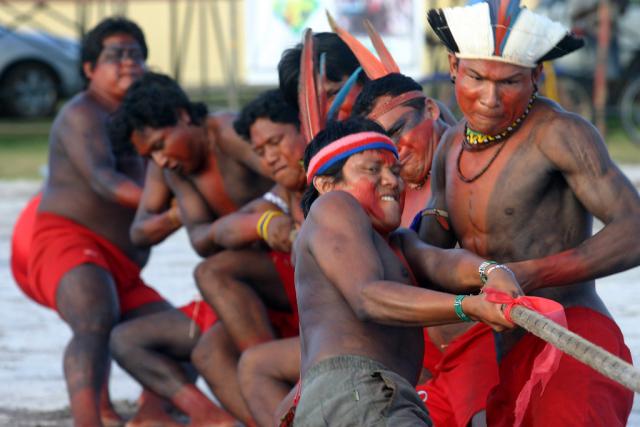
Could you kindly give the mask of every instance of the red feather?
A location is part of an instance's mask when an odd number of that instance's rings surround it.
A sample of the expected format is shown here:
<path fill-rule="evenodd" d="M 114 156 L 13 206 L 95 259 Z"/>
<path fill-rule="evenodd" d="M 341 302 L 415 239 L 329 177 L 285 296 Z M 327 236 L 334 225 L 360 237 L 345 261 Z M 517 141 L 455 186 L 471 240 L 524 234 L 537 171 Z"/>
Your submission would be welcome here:
<path fill-rule="evenodd" d="M 373 80 L 383 77 L 389 74 L 387 70 L 380 60 L 373 55 L 366 47 L 347 31 L 337 25 L 337 24 L 328 11 L 327 12 L 327 17 L 332 30 L 346 43 L 357 58 L 368 77 Z"/>
<path fill-rule="evenodd" d="M 388 74 L 389 73 L 400 73 L 400 69 L 389 51 L 383 41 L 379 33 L 375 29 L 369 20 L 365 18 L 364 24 L 369 36 L 378 55 Z"/>
<path fill-rule="evenodd" d="M 509 0 L 502 0 L 500 3 L 495 30 L 495 44 L 494 55 L 499 56 L 502 54 L 501 49 L 502 42 L 506 34 L 509 27 L 511 17 L 507 15 L 507 11 L 509 4 Z"/>
<path fill-rule="evenodd" d="M 311 29 L 305 29 L 303 47 L 301 58 L 298 96 L 298 100 L 300 111 L 301 131 L 308 144 L 321 129 L 320 112 L 318 106 L 318 99 L 315 81 L 314 60 L 314 50 L 313 37 Z"/>

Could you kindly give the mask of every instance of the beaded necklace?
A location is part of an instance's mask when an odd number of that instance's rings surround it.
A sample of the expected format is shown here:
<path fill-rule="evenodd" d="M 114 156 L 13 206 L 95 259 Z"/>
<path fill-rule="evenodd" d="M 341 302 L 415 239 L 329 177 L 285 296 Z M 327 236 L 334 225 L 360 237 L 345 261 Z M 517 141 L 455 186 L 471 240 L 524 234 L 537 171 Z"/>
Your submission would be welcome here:
<path fill-rule="evenodd" d="M 538 94 L 534 92 L 532 95 L 526 108 L 522 115 L 515 120 L 506 130 L 496 135 L 487 135 L 471 130 L 465 125 L 465 132 L 457 159 L 457 173 L 460 179 L 466 183 L 470 183 L 476 180 L 486 172 L 502 150 L 506 144 L 506 140 L 516 131 L 523 122 L 531 110 Z M 469 178 L 465 177 L 461 169 L 461 159 L 463 151 L 467 150 L 472 151 L 479 151 L 501 142 L 505 142 L 498 149 L 483 168 L 475 175 Z"/>

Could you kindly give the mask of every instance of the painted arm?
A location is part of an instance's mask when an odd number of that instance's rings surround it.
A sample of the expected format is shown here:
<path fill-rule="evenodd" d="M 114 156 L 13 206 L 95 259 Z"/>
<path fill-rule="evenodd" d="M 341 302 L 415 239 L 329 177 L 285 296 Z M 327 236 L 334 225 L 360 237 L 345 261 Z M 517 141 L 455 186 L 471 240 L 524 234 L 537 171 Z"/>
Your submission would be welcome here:
<path fill-rule="evenodd" d="M 432 165 L 431 176 L 431 187 L 432 195 L 426 208 L 429 209 L 435 209 L 449 213 L 447 209 L 446 200 L 446 177 L 445 173 L 447 153 L 449 152 L 451 144 L 451 138 L 456 133 L 452 130 L 448 130 L 442 137 L 442 140 L 436 151 Z M 424 215 L 421 220 L 419 231 L 419 235 L 422 240 L 427 243 L 444 248 L 451 248 L 456 245 L 457 240 L 451 226 L 451 222 L 448 218 L 449 230 L 446 230 L 435 215 Z"/>
<path fill-rule="evenodd" d="M 315 201 L 305 227 L 312 227 L 307 238 L 309 251 L 326 277 L 342 294 L 360 320 L 392 325 L 411 326 L 428 326 L 459 322 L 454 310 L 455 295 L 417 287 L 385 279 L 383 264 L 374 240 L 383 241 L 373 230 L 370 219 L 355 199 L 345 192 L 336 191 L 325 194 Z M 482 295 L 466 297 L 462 303 L 464 312 L 474 319 L 484 321 L 497 330 L 512 326 L 504 318 L 498 305 L 487 302 Z M 463 278 L 465 283 L 480 283 L 477 269 L 481 260 L 473 255 L 452 253 L 450 258 L 458 258 L 458 273 L 455 277 Z M 444 266 L 432 273 L 432 277 L 444 272 Z M 431 263 L 436 266 L 442 257 Z"/>
<path fill-rule="evenodd" d="M 268 209 L 278 209 L 276 206 L 261 198 L 253 200 L 236 212 L 220 217 L 210 208 L 199 192 L 190 181 L 171 172 L 167 172 L 170 187 L 176 196 L 180 209 L 181 217 L 187 230 L 192 246 L 200 256 L 206 257 L 224 249 L 239 248 L 261 240 L 257 233 L 256 226 L 262 213 Z"/>
<path fill-rule="evenodd" d="M 212 224 L 210 232 L 212 239 L 225 248 L 237 248 L 262 240 L 257 231 L 257 225 L 263 213 L 268 210 L 281 211 L 276 205 L 262 198 L 258 198 L 247 204 L 237 212 L 221 218 Z M 295 226 L 294 222 L 289 215 L 282 214 L 274 217 L 269 221 L 266 231 L 267 235 L 266 244 L 273 249 L 286 252 L 291 250 L 290 235 Z M 277 185 L 272 188 L 271 193 L 281 194 L 283 190 Z"/>
<path fill-rule="evenodd" d="M 483 287 L 478 270 L 481 263 L 486 260 L 465 249 L 445 249 L 430 245 L 421 241 L 415 233 L 410 230 L 402 229 L 395 234 L 396 239 L 416 279 L 421 285 L 426 283 L 431 284 L 433 288 L 446 292 L 457 294 L 467 294 L 476 292 Z M 513 275 L 502 269 L 491 269 L 485 288 L 493 288 L 515 297 L 524 294 Z"/>
<path fill-rule="evenodd" d="M 574 115 L 566 115 L 547 126 L 548 132 L 556 137 L 542 135 L 541 149 L 557 170 L 561 172 L 577 198 L 584 207 L 605 225 L 600 231 L 574 248 L 541 258 L 509 264 L 527 292 L 539 288 L 568 285 L 594 279 L 619 272 L 640 265 L 640 247 L 637 243 L 637 238 L 640 234 L 640 200 L 638 192 L 610 158 L 602 138 L 591 124 Z"/>
<path fill-rule="evenodd" d="M 69 158 L 75 167 L 86 180 L 95 192 L 106 199 L 131 208 L 137 208 L 142 194 L 142 187 L 129 177 L 117 170 L 115 157 L 107 134 L 106 123 L 107 118 L 105 114 L 89 107 L 86 105 L 73 107 L 65 116 L 58 129 L 58 133 Z"/>
<path fill-rule="evenodd" d="M 159 243 L 182 226 L 178 205 L 172 202 L 173 196 L 171 191 L 165 182 L 162 169 L 153 162 L 148 162 L 146 176 L 141 200 L 130 230 L 130 236 L 133 243 L 138 246 L 148 247 Z"/>

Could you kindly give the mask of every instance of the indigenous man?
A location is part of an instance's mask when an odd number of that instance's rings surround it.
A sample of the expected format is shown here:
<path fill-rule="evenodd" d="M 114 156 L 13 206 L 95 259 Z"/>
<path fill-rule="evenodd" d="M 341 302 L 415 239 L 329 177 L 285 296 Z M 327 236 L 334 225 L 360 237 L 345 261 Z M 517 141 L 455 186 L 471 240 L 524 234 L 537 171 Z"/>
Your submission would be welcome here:
<path fill-rule="evenodd" d="M 108 18 L 89 32 L 83 40 L 81 52 L 82 69 L 88 82 L 87 89 L 69 101 L 55 119 L 50 137 L 49 171 L 34 225 L 33 237 L 29 251 L 28 283 L 24 290 L 35 301 L 57 311 L 71 329 L 73 335 L 64 354 L 64 368 L 74 424 L 84 426 L 102 426 L 99 407 L 100 397 L 106 398 L 109 360 L 108 342 L 111 330 L 119 321 L 170 308 L 160 295 L 141 281 L 139 273 L 148 256 L 148 251 L 135 247 L 130 240 L 128 231 L 140 197 L 144 166 L 140 157 L 114 148 L 108 138 L 106 124 L 108 117 L 120 104 L 128 87 L 144 73 L 147 48 L 143 33 L 136 24 L 123 18 Z M 115 412 L 106 417 L 114 421 Z"/>
<path fill-rule="evenodd" d="M 271 425 L 271 414 L 267 411 L 251 411 L 242 400 L 237 375 L 238 358 L 246 349 L 278 337 L 289 337 L 298 335 L 298 321 L 290 251 L 292 239 L 303 217 L 300 207 L 300 198 L 305 185 L 304 171 L 300 163 L 306 144 L 299 130 L 298 112 L 284 100 L 281 93 L 277 90 L 265 92 L 245 107 L 235 124 L 236 131 L 248 141 L 261 159 L 276 184 L 268 193 L 243 207 L 238 212 L 220 220 L 213 234 L 227 246 L 239 249 L 225 251 L 207 259 L 196 269 L 196 280 L 205 300 L 212 305 L 221 321 L 215 325 L 203 346 L 199 345 L 194 356 L 198 369 L 203 365 L 199 360 L 207 360 L 209 374 L 205 376 L 215 394 L 230 412 L 246 423 L 254 419 L 260 425 Z M 295 363 L 300 353 L 283 352 L 274 359 L 262 361 L 267 364 L 285 359 Z M 289 313 L 277 316 L 273 311 Z M 275 398 L 265 390 L 263 394 Z"/>
<path fill-rule="evenodd" d="M 542 61 L 554 59 L 583 45 L 559 24 L 520 7 L 517 1 L 482 2 L 463 8 L 430 10 L 429 23 L 449 50 L 450 71 L 464 121 L 444 135 L 433 165 L 433 198 L 428 208 L 449 212 L 450 226 L 447 230 L 432 217 L 423 217 L 420 234 L 425 241 L 444 246 L 459 245 L 486 258 L 509 263 L 526 293 L 551 298 L 565 305 L 569 329 L 630 362 L 630 355 L 622 336 L 595 289 L 594 279 L 635 266 L 640 262 L 640 248 L 628 237 L 640 233 L 640 202 L 637 192 L 611 160 L 599 134 L 589 122 L 548 100 L 535 95 Z M 438 403 L 456 414 L 454 423 L 442 425 L 466 425 L 475 412 L 481 411 L 491 386 L 499 382 L 487 400 L 487 424 L 494 426 L 510 426 L 521 423 L 532 426 L 581 425 L 625 425 L 634 394 L 570 357 L 563 355 L 557 372 L 552 376 L 542 394 L 538 383 L 514 416 L 519 393 L 532 372 L 532 363 L 544 344 L 530 334 L 504 333 L 499 338 L 500 378 L 482 356 L 492 351 L 493 342 L 480 337 L 484 332 L 475 327 L 451 341 L 460 331 L 441 330 L 434 342 L 468 355 L 443 367 L 463 372 L 438 386 L 457 391 L 453 401 Z M 481 372 L 489 374 L 483 386 L 465 389 L 466 379 Z M 592 238 L 593 215 L 604 223 L 604 228 Z"/>
<path fill-rule="evenodd" d="M 414 219 L 423 209 L 430 197 L 430 173 L 433 156 L 441 137 L 448 128 L 455 123 L 452 115 L 447 122 L 448 114 L 440 114 L 441 108 L 437 102 L 423 95 L 421 87 L 411 78 L 397 73 L 393 73 L 386 76 L 366 83 L 357 99 L 351 116 L 364 117 L 377 121 L 385 130 L 396 144 L 399 152 L 401 165 L 401 175 L 407 186 L 406 199 L 402 216 L 401 225 L 407 227 L 411 225 Z M 412 99 L 405 99 L 409 95 Z"/>
<path fill-rule="evenodd" d="M 302 200 L 306 218 L 295 243 L 296 265 L 296 287 L 300 312 L 302 352 L 302 385 L 300 398 L 294 421 L 294 425 L 431 425 L 426 409 L 414 389 L 422 364 L 422 326 L 454 322 L 468 316 L 488 323 L 498 330 L 512 326 L 501 314 L 500 306 L 486 301 L 484 295 L 458 296 L 413 286 L 427 281 L 437 283 L 456 293 L 480 288 L 481 281 L 477 271 L 483 260 L 465 251 L 448 251 L 422 244 L 412 232 L 398 231 L 404 196 L 404 184 L 400 176 L 400 165 L 395 145 L 378 124 L 361 119 L 351 119 L 344 122 L 331 122 L 313 140 L 305 153 L 308 187 Z M 506 268 L 495 268 L 489 278 L 486 286 L 500 288 L 515 296 L 521 292 L 513 276 Z"/>
<path fill-rule="evenodd" d="M 457 121 L 445 105 L 425 96 L 420 85 L 412 79 L 401 74 L 398 66 L 379 35 L 369 21 L 364 21 L 372 43 L 380 58 L 375 56 L 357 39 L 341 27 L 328 15 L 329 22 L 332 28 L 350 48 L 358 59 L 370 80 L 364 84 L 362 90 L 356 99 L 351 115 L 358 117 L 365 117 L 378 122 L 397 145 L 402 166 L 401 173 L 403 179 L 408 186 L 401 224 L 406 227 L 410 225 L 415 217 L 425 206 L 430 196 L 430 172 L 433 155 L 442 135 L 446 129 Z"/>
<path fill-rule="evenodd" d="M 202 255 L 209 255 L 223 247 L 214 234 L 207 235 L 208 230 L 215 230 L 216 219 L 235 210 L 235 206 L 262 195 L 270 182 L 257 174 L 263 170 L 258 157 L 231 127 L 232 115 L 226 114 L 207 117 L 204 105 L 191 102 L 176 82 L 164 75 L 148 73 L 131 87 L 111 124 L 112 134 L 123 140 L 131 139 L 139 153 L 153 159 L 148 168 L 143 196 L 131 232 L 133 241 L 142 246 L 155 245 L 178 228 L 183 216 L 195 248 Z M 233 425 L 235 419 L 222 411 L 191 383 L 186 373 L 181 369 L 180 362 L 188 362 L 200 337 L 216 320 L 216 315 L 207 304 L 195 302 L 183 308 L 170 310 L 123 324 L 113 332 L 111 345 L 115 357 L 122 366 L 145 386 L 170 400 L 190 417 L 192 425 Z M 134 420 L 141 425 L 164 418 L 162 413 L 146 411 L 142 409 Z M 177 198 L 177 205 L 171 203 L 173 193 Z"/>

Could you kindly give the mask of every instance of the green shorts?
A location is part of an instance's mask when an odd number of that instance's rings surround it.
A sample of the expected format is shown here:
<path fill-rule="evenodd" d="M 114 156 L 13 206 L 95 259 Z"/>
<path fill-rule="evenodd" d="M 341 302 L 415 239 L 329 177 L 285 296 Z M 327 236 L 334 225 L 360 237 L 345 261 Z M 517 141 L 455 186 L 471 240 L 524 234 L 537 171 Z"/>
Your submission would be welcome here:
<path fill-rule="evenodd" d="M 389 426 L 397 427 L 408 426 L 431 426 L 432 424 L 425 406 L 412 385 L 401 376 L 387 369 L 380 363 L 362 356 L 346 355 L 331 358 L 320 362 L 310 368 L 303 378 L 301 397 L 295 412 L 294 426 L 305 427 L 328 426 L 352 426 L 356 427 Z"/>

